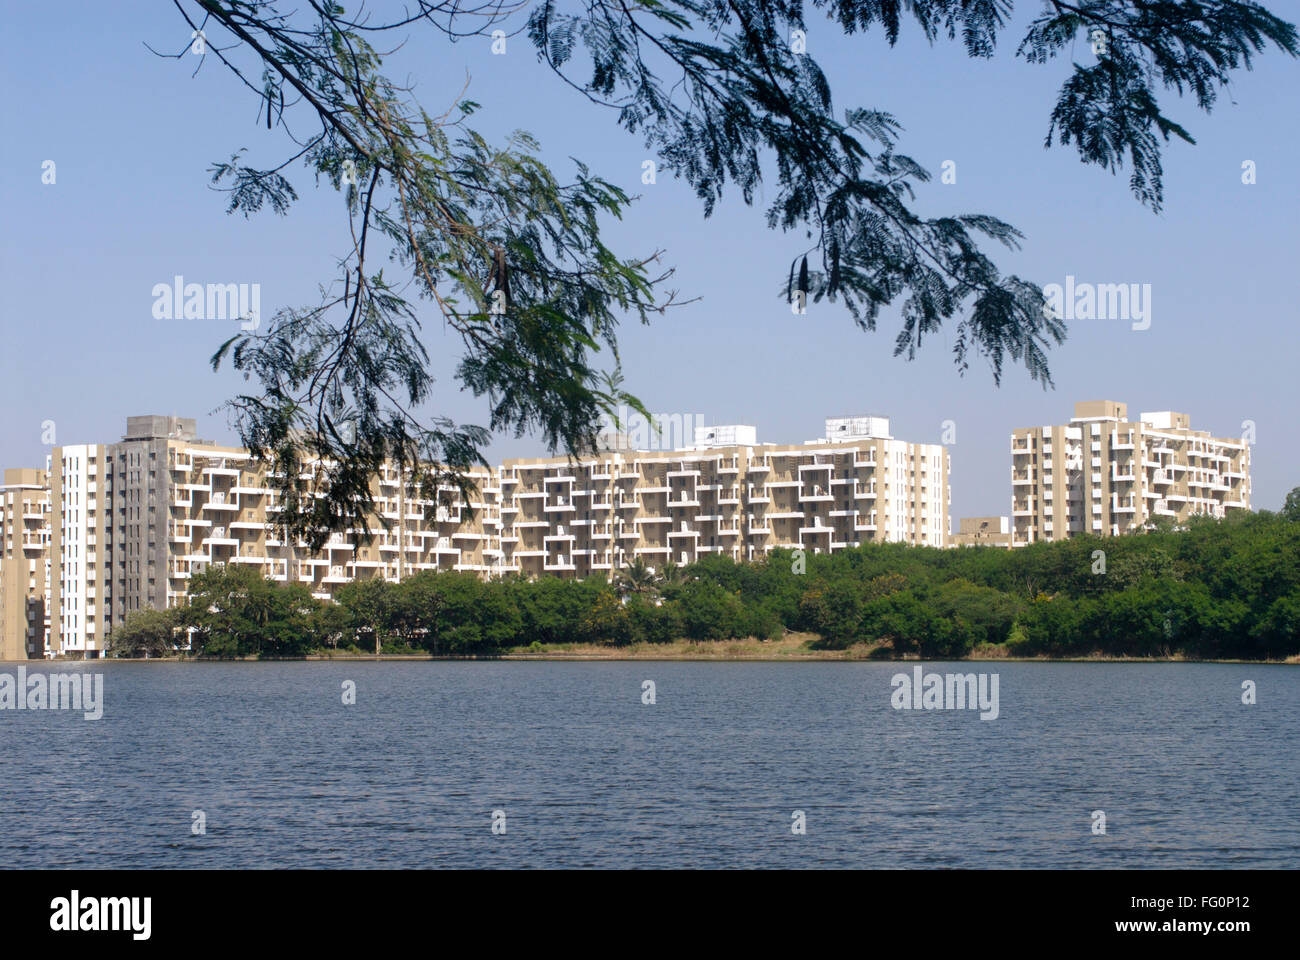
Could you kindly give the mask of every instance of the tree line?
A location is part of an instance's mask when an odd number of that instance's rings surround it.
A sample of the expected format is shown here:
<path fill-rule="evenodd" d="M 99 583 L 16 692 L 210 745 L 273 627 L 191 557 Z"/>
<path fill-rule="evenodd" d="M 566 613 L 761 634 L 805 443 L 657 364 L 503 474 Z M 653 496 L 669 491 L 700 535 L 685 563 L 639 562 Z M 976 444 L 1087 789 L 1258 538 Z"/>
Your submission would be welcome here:
<path fill-rule="evenodd" d="M 159 656 L 182 650 L 199 657 L 294 657 L 328 650 L 486 657 L 522 647 L 577 643 L 617 646 L 685 640 L 704 642 L 751 637 L 776 640 L 787 631 L 808 632 L 814 647 L 840 649 L 867 643 L 873 656 L 963 657 L 979 650 L 998 650 L 1012 656 L 1183 656 L 1199 658 L 1278 659 L 1300 654 L 1300 496 L 1294 495 L 1280 514 L 1266 511 L 1221 519 L 1195 518 L 1184 527 L 1113 537 L 1085 536 L 1010 550 L 983 546 L 946 549 L 875 543 L 827 555 L 777 549 L 759 562 L 740 563 L 712 554 L 682 568 L 670 563 L 655 571 L 639 558 L 611 578 L 565 579 L 508 577 L 486 581 L 471 573 L 426 570 L 396 583 L 373 578 L 345 584 L 332 602 L 314 599 L 305 585 L 267 580 L 252 568 L 236 565 L 212 568 L 192 578 L 186 606 L 165 611 L 139 610 L 108 638 L 114 656 Z"/>

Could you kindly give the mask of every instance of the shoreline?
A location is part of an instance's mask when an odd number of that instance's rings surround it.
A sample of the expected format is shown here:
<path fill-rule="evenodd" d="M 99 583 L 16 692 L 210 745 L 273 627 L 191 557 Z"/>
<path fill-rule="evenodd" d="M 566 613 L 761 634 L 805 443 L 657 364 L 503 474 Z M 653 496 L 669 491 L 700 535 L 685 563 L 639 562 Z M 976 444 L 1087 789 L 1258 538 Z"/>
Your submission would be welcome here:
<path fill-rule="evenodd" d="M 1227 660 L 1172 658 L 1104 657 L 1081 657 L 1061 658 L 996 656 L 953 658 L 915 656 L 878 658 L 805 656 L 801 657 L 722 656 L 712 655 L 686 656 L 627 656 L 557 655 L 506 655 L 490 658 L 427 657 L 431 660 L 482 659 L 521 661 L 566 661 L 570 662 L 607 661 L 635 662 L 644 661 L 677 662 L 739 662 L 794 663 L 836 662 L 851 663 L 986 663 L 995 662 L 1018 663 L 1129 663 L 1197 664 L 1231 664 L 1298 665 L 1291 660 Z M 327 660 L 332 658 L 315 658 L 321 660 Z"/>
<path fill-rule="evenodd" d="M 1014 656 L 1004 645 L 975 650 L 962 657 L 924 656 L 913 653 L 896 656 L 888 644 L 858 644 L 842 649 L 814 649 L 809 644 L 819 639 L 815 634 L 791 633 L 777 640 L 676 641 L 665 644 L 637 644 L 615 648 L 576 643 L 537 647 L 516 647 L 494 654 L 463 655 L 419 653 L 381 653 L 350 651 L 331 651 L 294 657 L 260 657 L 200 658 L 179 655 L 144 658 L 63 659 L 0 661 L 0 665 L 57 666 L 92 663 L 211 663 L 356 662 L 504 661 L 517 662 L 686 662 L 737 663 L 817 663 L 821 662 L 894 663 L 944 662 L 949 663 L 1118 663 L 1300 665 L 1300 655 L 1283 659 L 1263 660 L 1194 658 L 1183 656 L 1139 656 L 1096 654 L 1064 656 Z"/>

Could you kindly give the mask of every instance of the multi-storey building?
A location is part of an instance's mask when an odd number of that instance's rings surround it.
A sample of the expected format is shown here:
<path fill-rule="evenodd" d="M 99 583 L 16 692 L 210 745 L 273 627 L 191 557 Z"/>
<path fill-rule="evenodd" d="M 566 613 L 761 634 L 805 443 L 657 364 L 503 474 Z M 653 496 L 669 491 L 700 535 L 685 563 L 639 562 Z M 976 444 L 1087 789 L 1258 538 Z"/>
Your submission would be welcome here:
<path fill-rule="evenodd" d="M 42 658 L 49 638 L 50 581 L 50 495 L 47 471 L 38 469 L 9 469 L 4 471 L 4 482 L 0 487 L 0 660 Z"/>
<path fill-rule="evenodd" d="M 50 613 L 50 647 L 52 654 L 96 658 L 103 654 L 107 629 L 106 564 L 101 563 L 101 550 L 106 548 L 106 519 L 110 512 L 103 445 L 86 444 L 54 447 L 50 471 L 52 603 Z"/>
<path fill-rule="evenodd" d="M 751 561 L 780 546 L 824 553 L 877 540 L 943 546 L 947 527 L 949 458 L 945 447 L 935 444 L 913 444 L 890 437 L 886 417 L 827 419 L 826 437 L 799 445 L 758 444 L 754 427 L 741 424 L 697 429 L 693 448 L 671 451 L 604 450 L 583 458 L 508 459 L 500 469 L 502 564 L 531 577 L 546 574 L 580 577 L 612 572 L 639 556 L 652 567 L 670 560 L 684 565 L 712 552 Z"/>
<path fill-rule="evenodd" d="M 1143 413 L 1137 421 L 1128 421 L 1126 404 L 1112 401 L 1078 402 L 1069 424 L 1017 429 L 1011 436 L 1012 547 L 1044 540 L 1058 540 L 1085 533 L 1115 535 L 1144 527 L 1160 516 L 1181 522 L 1194 515 L 1224 516 L 1227 511 L 1250 509 L 1250 450 L 1245 440 L 1213 437 L 1207 432 L 1191 430 L 1188 415 L 1173 412 Z"/>
<path fill-rule="evenodd" d="M 322 550 L 312 552 L 304 541 L 287 542 L 274 523 L 279 506 L 264 466 L 254 461 L 247 450 L 197 440 L 194 420 L 171 417 L 131 417 L 121 443 L 56 447 L 49 479 L 52 577 L 57 601 L 51 611 L 51 655 L 101 657 L 111 630 L 144 606 L 163 610 L 183 602 L 191 576 L 213 565 L 248 564 L 272 580 L 302 583 L 318 598 L 328 599 L 341 584 L 378 575 L 394 581 L 420 570 L 439 569 L 504 572 L 499 534 L 499 489 L 490 470 L 472 471 L 467 475 L 479 493 L 465 502 L 456 486 L 442 485 L 429 500 L 418 496 L 408 477 L 400 484 L 395 471 L 385 470 L 371 489 L 387 529 L 372 519 L 369 539 L 362 524 L 332 536 Z"/>
<path fill-rule="evenodd" d="M 375 576 L 395 581 L 422 570 L 462 570 L 490 576 L 512 573 L 582 577 L 610 573 L 638 556 L 654 567 L 670 560 L 683 565 L 711 553 L 752 561 L 781 546 L 826 553 L 875 540 L 943 546 L 948 522 L 948 457 L 945 447 L 895 440 L 884 417 L 827 419 L 825 437 L 798 445 L 759 444 L 752 425 L 700 428 L 688 449 L 639 451 L 617 441 L 588 456 L 509 460 L 498 469 L 471 472 L 468 496 L 449 484 L 422 493 L 394 468 L 381 471 L 370 488 L 378 511 L 367 538 L 362 524 L 334 534 L 319 552 L 286 539 L 275 518 L 280 509 L 274 477 L 244 449 L 197 440 L 194 420 L 171 417 L 131 417 L 119 443 L 62 446 L 54 449 L 48 477 L 23 477 L 33 497 L 48 499 L 45 542 L 49 577 L 24 580 L 24 588 L 38 593 L 49 584 L 49 655 L 102 657 L 111 630 L 139 608 L 168 608 L 183 603 L 191 577 L 213 565 L 247 564 L 274 581 L 302 583 L 318 598 L 330 598 L 343 583 Z"/>
<path fill-rule="evenodd" d="M 317 598 L 329 598 L 341 584 L 378 575 L 394 581 L 422 569 L 451 569 L 487 572 L 498 565 L 499 545 L 494 542 L 492 519 L 498 508 L 492 474 L 487 469 L 468 473 L 480 499 L 463 500 L 457 487 L 442 484 L 429 499 L 419 497 L 408 474 L 403 483 L 395 470 L 386 468 L 373 482 L 372 492 L 380 519 L 371 518 L 369 539 L 360 520 L 352 529 L 333 534 L 321 550 L 312 552 L 304 540 L 286 540 L 275 522 L 280 507 L 272 476 L 242 448 L 214 445 L 183 438 L 169 441 L 158 457 L 166 509 L 159 533 L 150 532 L 158 546 L 157 570 L 166 587 L 166 602 L 156 606 L 172 606 L 185 595 L 188 579 L 210 566 L 230 563 L 251 565 L 272 580 L 305 584 Z"/>

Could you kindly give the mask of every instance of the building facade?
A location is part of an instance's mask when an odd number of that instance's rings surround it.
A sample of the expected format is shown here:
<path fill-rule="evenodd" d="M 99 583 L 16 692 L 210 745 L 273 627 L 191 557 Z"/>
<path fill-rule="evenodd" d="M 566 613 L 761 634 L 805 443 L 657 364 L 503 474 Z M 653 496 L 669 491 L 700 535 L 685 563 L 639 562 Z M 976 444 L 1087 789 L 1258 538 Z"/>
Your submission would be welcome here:
<path fill-rule="evenodd" d="M 501 567 L 531 577 L 549 574 L 582 578 L 612 572 L 639 557 L 653 568 L 670 561 L 681 566 L 716 552 L 738 561 L 757 560 L 775 548 L 801 548 L 811 552 L 830 552 L 877 540 L 943 547 L 948 523 L 949 463 L 946 447 L 936 444 L 913 444 L 890 437 L 886 418 L 847 418 L 826 420 L 827 437 L 799 445 L 758 444 L 752 425 L 699 428 L 693 448 L 667 451 L 606 450 L 584 458 L 508 459 L 499 470 Z"/>
<path fill-rule="evenodd" d="M 685 564 L 715 552 L 746 562 L 782 546 L 826 553 L 877 540 L 943 547 L 948 524 L 949 462 L 946 447 L 895 440 L 884 417 L 827 419 L 824 438 L 795 445 L 760 444 L 751 425 L 700 428 L 687 449 L 643 451 L 617 441 L 586 457 L 519 458 L 469 474 L 471 493 L 449 485 L 422 494 L 392 468 L 373 479 L 371 491 L 378 513 L 367 539 L 362 525 L 333 535 L 319 552 L 284 538 L 275 521 L 280 507 L 272 476 L 243 449 L 197 440 L 194 420 L 171 417 L 131 417 L 121 442 L 55 447 L 47 474 L 20 470 L 13 491 L 20 507 L 5 512 L 6 531 L 24 529 L 13 543 L 29 547 L 25 563 L 7 561 L 6 595 L 44 596 L 50 626 L 37 644 L 26 631 L 36 600 L 5 603 L 5 643 L 38 656 L 102 657 L 112 629 L 141 607 L 163 609 L 183 603 L 191 577 L 213 565 L 247 564 L 274 581 L 304 583 L 316 598 L 330 599 L 342 584 L 374 576 L 396 581 L 423 570 L 572 577 L 607 575 L 640 556 L 648 565 Z M 44 539 L 22 540 L 43 523 Z"/>
<path fill-rule="evenodd" d="M 107 550 L 106 520 L 111 510 L 103 445 L 84 444 L 55 447 L 51 458 L 50 485 L 52 543 L 50 548 L 52 589 L 50 645 L 51 654 L 88 658 L 102 657 L 108 628 L 107 566 L 100 551 Z"/>
<path fill-rule="evenodd" d="M 0 485 L 0 660 L 17 660 L 43 657 L 48 641 L 50 627 L 49 614 L 52 595 L 50 560 L 51 528 L 49 474 L 45 469 L 7 469 Z"/>
<path fill-rule="evenodd" d="M 1115 535 L 1143 528 L 1162 516 L 1178 524 L 1197 514 L 1220 517 L 1233 510 L 1250 509 L 1250 448 L 1244 439 L 1213 437 L 1208 432 L 1192 430 L 1188 415 L 1174 412 L 1142 413 L 1137 421 L 1128 420 L 1126 404 L 1113 401 L 1076 402 L 1073 417 L 1067 424 L 1017 429 L 1011 435 L 1012 547 L 1017 547 L 1044 540 L 1058 540 L 1082 534 Z"/>

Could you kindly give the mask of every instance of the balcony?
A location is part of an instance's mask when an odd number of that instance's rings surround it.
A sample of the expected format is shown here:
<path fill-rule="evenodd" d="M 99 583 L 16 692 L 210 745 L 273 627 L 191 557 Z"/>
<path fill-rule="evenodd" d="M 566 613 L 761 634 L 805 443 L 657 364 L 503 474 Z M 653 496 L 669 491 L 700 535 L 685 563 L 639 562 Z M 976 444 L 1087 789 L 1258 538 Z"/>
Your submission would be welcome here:
<path fill-rule="evenodd" d="M 800 527 L 799 532 L 800 536 L 807 534 L 830 534 L 834 532 L 834 527 L 815 524 L 816 525 Z"/>
<path fill-rule="evenodd" d="M 242 472 L 236 467 L 226 465 L 222 461 L 219 465 L 206 467 L 201 471 L 204 476 L 223 476 L 238 479 Z M 312 475 L 308 474 L 304 477 L 309 480 Z"/>
<path fill-rule="evenodd" d="M 833 502 L 836 498 L 834 494 L 819 487 L 814 487 L 811 492 L 807 492 L 801 491 L 798 497 L 800 502 Z"/>

